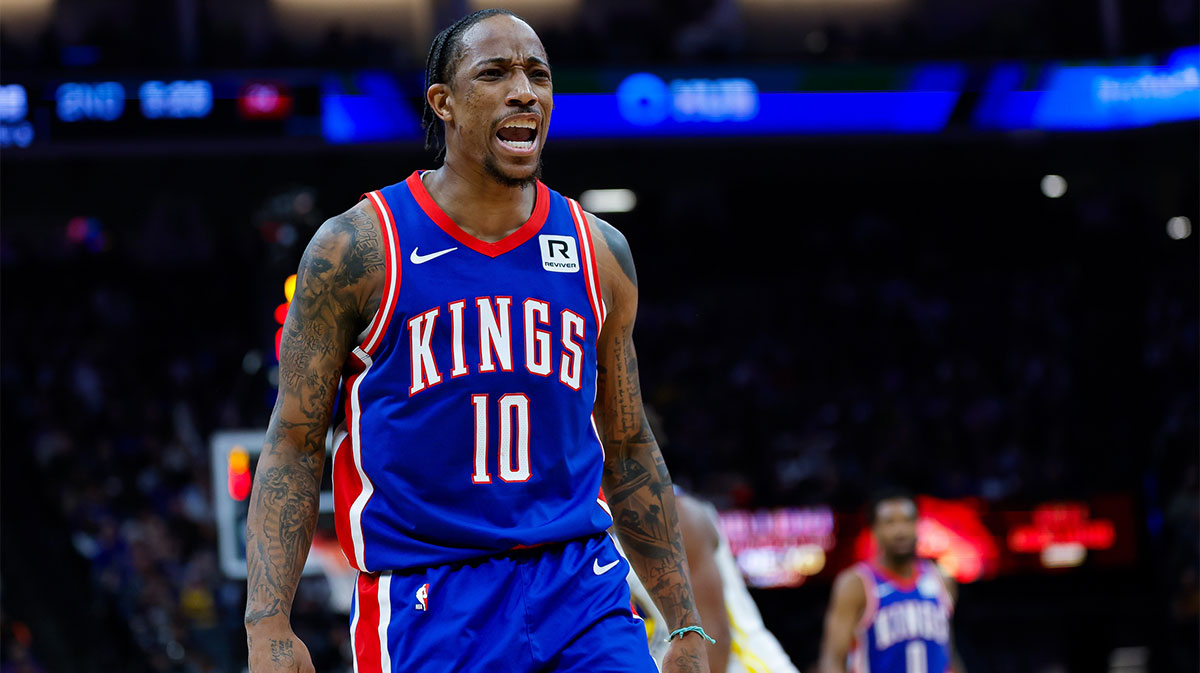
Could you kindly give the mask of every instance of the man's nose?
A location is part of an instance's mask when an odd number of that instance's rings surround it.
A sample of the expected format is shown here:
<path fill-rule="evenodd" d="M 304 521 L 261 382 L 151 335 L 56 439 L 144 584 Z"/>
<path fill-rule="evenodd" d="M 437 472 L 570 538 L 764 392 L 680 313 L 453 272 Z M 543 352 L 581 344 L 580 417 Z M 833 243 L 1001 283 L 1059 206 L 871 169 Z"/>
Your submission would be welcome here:
<path fill-rule="evenodd" d="M 507 100 L 507 104 L 511 106 L 522 107 L 532 106 L 538 102 L 538 97 L 534 92 L 528 77 L 523 70 L 517 69 L 513 78 L 513 87 L 508 96 Z"/>

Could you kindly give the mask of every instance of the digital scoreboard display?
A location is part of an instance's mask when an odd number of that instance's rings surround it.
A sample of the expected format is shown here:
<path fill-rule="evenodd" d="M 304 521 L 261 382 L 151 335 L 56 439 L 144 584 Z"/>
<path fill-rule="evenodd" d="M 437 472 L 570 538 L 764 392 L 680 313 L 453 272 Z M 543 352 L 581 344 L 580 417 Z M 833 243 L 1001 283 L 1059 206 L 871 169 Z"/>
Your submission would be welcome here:
<path fill-rule="evenodd" d="M 0 85 L 0 148 L 21 148 L 106 143 L 153 142 L 168 140 L 199 141 L 253 139 L 321 139 L 320 76 L 256 77 L 239 73 L 204 76 L 154 78 L 30 79 Z"/>
<path fill-rule="evenodd" d="M 1047 62 L 988 64 L 936 62 L 874 68 L 836 65 L 792 66 L 730 65 L 645 71 L 607 68 L 557 69 L 552 137 L 571 140 L 607 140 L 617 138 L 778 137 L 832 134 L 931 134 L 950 129 L 988 132 L 1030 129 L 1065 131 L 1121 129 L 1200 119 L 1200 47 L 1190 46 L 1168 53 L 1094 64 Z M 423 136 L 420 121 L 424 97 L 423 73 L 416 71 L 363 70 L 351 71 L 300 70 L 269 72 L 198 72 L 112 77 L 48 78 L 7 73 L 0 83 L 0 148 L 76 148 L 111 143 L 165 150 L 171 147 L 207 147 L 212 141 L 328 145 L 403 143 L 419 148 Z"/>

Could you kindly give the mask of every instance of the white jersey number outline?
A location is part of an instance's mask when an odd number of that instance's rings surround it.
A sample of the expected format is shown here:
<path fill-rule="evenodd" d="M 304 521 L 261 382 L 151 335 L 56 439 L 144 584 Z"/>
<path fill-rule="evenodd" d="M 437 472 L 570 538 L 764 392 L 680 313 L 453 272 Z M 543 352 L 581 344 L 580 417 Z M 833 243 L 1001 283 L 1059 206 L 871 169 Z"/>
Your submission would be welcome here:
<path fill-rule="evenodd" d="M 529 452 L 529 399 L 524 393 L 510 393 L 501 396 L 498 402 L 499 422 L 499 446 L 498 455 L 499 477 L 503 482 L 518 483 L 528 481 L 531 476 Z M 474 394 L 471 399 L 474 412 L 474 469 L 471 480 L 476 484 L 485 484 L 493 482 L 488 471 L 488 394 Z"/>

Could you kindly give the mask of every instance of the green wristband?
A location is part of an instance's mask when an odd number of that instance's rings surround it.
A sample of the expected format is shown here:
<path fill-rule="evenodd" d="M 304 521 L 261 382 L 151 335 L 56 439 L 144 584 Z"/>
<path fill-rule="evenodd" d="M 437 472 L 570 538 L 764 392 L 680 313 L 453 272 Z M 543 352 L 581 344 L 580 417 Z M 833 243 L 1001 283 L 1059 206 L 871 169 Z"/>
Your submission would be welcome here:
<path fill-rule="evenodd" d="M 668 642 L 689 632 L 697 632 L 702 638 L 706 640 L 711 644 L 716 644 L 715 640 L 706 634 L 702 627 L 698 626 L 689 626 L 673 630 L 665 641 Z"/>

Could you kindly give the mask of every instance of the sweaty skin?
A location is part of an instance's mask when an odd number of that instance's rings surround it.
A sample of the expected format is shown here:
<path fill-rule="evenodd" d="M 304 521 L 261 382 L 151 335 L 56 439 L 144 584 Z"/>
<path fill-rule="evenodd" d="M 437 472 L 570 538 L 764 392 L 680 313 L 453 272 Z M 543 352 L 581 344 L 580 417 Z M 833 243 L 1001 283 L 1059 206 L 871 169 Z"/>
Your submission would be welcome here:
<path fill-rule="evenodd" d="M 343 363 L 380 304 L 385 277 L 379 223 L 366 202 L 361 203 L 321 225 L 301 260 L 296 290 L 281 340 L 279 393 L 258 465 L 247 523 L 248 598 L 245 619 L 251 673 L 313 670 L 310 654 L 289 626 L 292 603 L 316 524 L 325 439 Z M 553 103 L 549 64 L 539 38 L 527 24 L 508 15 L 485 18 L 461 34 L 462 47 L 446 83 L 429 86 L 426 99 L 445 127 L 446 157 L 443 166 L 422 176 L 431 197 L 466 233 L 485 241 L 497 241 L 519 228 L 533 211 L 536 179 Z M 603 483 L 626 554 L 672 628 L 701 624 L 691 587 L 670 477 L 643 411 L 632 333 L 637 304 L 636 274 L 625 238 L 608 224 L 594 218 L 588 221 L 596 244 L 603 296 L 610 311 L 598 342 L 598 384 L 595 416 L 606 454 Z M 703 673 L 707 670 L 706 643 L 694 632 L 673 641 L 664 664 L 663 673 Z M 511 119 L 535 120 L 538 131 L 531 150 L 512 150 L 496 139 L 497 130 Z"/>

